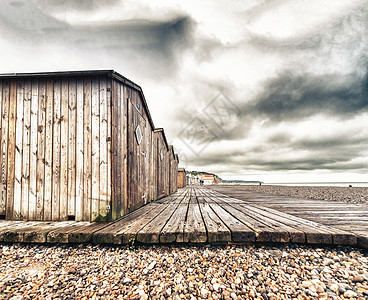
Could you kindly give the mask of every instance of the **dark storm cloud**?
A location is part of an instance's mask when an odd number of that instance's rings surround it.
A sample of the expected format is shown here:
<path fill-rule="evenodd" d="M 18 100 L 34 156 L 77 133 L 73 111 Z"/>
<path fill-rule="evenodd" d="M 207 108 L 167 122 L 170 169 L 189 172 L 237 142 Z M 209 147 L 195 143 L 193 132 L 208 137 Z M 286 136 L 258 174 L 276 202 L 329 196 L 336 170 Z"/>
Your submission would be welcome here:
<path fill-rule="evenodd" d="M 132 65 L 137 70 L 144 72 L 153 72 L 157 75 L 166 74 L 174 74 L 178 67 L 178 61 L 182 52 L 192 46 L 194 23 L 190 17 L 183 15 L 177 15 L 167 16 L 167 21 L 136 20 L 116 22 L 97 22 L 84 25 L 71 25 L 56 19 L 31 3 L 18 1 L 21 5 L 14 5 L 13 0 L 0 3 L 0 29 L 7 34 L 8 39 L 16 39 L 21 44 L 38 47 L 42 44 L 49 45 L 56 45 L 69 48 L 86 56 L 90 56 L 92 61 L 102 55 L 114 57 Z M 82 3 L 88 4 L 88 1 Z"/>
<path fill-rule="evenodd" d="M 243 168 L 249 170 L 268 171 L 307 170 L 327 169 L 337 171 L 353 170 L 357 171 L 362 170 L 368 170 L 368 165 L 363 163 L 356 162 L 356 157 L 365 157 L 367 152 L 368 141 L 368 136 L 360 135 L 359 132 L 353 132 L 349 134 L 340 134 L 337 132 L 331 132 L 323 137 L 318 136 L 306 137 L 302 138 L 285 133 L 281 133 L 273 135 L 268 138 L 260 145 L 252 147 L 246 147 L 242 149 L 228 151 L 220 150 L 202 155 L 198 155 L 189 157 L 190 162 L 197 166 L 211 166 L 226 165 L 231 169 L 238 170 Z M 295 155 L 295 158 L 289 158 L 290 154 Z M 285 157 L 279 154 L 285 152 Z"/>
<path fill-rule="evenodd" d="M 96 9 L 105 6 L 109 6 L 117 4 L 121 1 L 119 0 L 32 0 L 33 3 L 48 10 L 63 11 L 70 9 L 80 10 L 84 11 L 88 11 Z"/>
<path fill-rule="evenodd" d="M 357 75 L 338 75 L 340 74 L 318 76 L 311 74 L 303 74 L 301 75 L 290 72 L 284 72 L 278 76 L 267 81 L 264 86 L 263 90 L 251 104 L 246 104 L 243 108 L 243 112 L 265 118 L 273 122 L 289 121 L 303 119 L 320 113 L 333 116 L 344 117 L 350 117 L 368 110 L 368 78 L 366 74 L 362 79 Z"/>

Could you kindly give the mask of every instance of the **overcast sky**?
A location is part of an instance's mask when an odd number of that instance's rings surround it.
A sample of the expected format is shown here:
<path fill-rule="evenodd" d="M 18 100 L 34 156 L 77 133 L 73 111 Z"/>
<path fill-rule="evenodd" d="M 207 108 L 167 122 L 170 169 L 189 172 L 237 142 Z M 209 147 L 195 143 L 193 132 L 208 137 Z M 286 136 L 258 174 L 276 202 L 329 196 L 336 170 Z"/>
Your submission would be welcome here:
<path fill-rule="evenodd" d="M 168 139 L 180 156 L 181 166 L 188 169 L 214 172 L 225 179 L 259 180 L 267 182 L 344 181 L 368 181 L 368 0 L 287 0 L 207 1 L 189 0 L 185 1 L 163 0 L 156 1 L 130 0 L 36 0 L 22 1 L 0 0 L 0 73 L 97 69 L 113 69 L 140 85 L 143 89 L 156 127 L 164 127 Z"/>

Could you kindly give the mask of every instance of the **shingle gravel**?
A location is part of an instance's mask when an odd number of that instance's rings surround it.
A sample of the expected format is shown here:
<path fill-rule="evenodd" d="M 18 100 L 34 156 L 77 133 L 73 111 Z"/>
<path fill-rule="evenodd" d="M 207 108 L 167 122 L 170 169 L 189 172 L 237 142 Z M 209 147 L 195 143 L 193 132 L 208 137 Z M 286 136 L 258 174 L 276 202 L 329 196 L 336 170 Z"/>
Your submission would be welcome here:
<path fill-rule="evenodd" d="M 368 299 L 368 260 L 367 253 L 351 247 L 323 248 L 295 245 L 269 246 L 186 246 L 118 247 L 94 245 L 54 245 L 0 244 L 0 299 L 181 299 L 340 299 Z"/>
<path fill-rule="evenodd" d="M 341 187 L 319 186 L 282 186 L 264 185 L 260 186 L 248 185 L 243 185 L 240 187 L 242 191 L 248 191 L 274 195 L 280 195 L 292 197 L 311 199 L 321 200 L 336 201 L 340 201 L 348 203 L 357 203 L 368 204 L 368 187 Z"/>

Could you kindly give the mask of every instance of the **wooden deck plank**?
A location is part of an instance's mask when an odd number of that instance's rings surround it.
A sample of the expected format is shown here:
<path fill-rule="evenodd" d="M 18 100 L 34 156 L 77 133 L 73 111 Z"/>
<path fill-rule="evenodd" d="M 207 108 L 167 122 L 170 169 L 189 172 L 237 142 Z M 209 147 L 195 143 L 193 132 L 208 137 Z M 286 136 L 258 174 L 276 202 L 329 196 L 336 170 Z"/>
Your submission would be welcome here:
<path fill-rule="evenodd" d="M 188 207 L 188 203 L 183 203 L 190 200 L 186 198 L 178 206 L 174 212 L 171 217 L 162 230 L 160 236 L 160 242 L 163 243 L 184 242 L 184 229 Z"/>
<path fill-rule="evenodd" d="M 124 224 L 132 221 L 141 215 L 144 214 L 152 209 L 152 205 L 156 205 L 154 204 L 150 205 L 148 205 L 144 206 L 139 209 L 128 214 L 118 220 L 114 222 L 112 222 L 106 227 L 98 231 L 93 234 L 93 243 L 100 244 L 113 244 L 114 242 L 114 238 L 115 234 L 119 231 L 121 226 Z"/>
<path fill-rule="evenodd" d="M 305 238 L 308 243 L 319 244 L 332 244 L 332 237 L 330 233 L 325 231 L 320 230 L 304 224 L 300 222 L 300 219 L 298 223 L 294 218 L 294 221 L 291 221 L 287 214 L 282 215 L 282 216 L 287 218 L 289 226 L 291 226 L 297 229 L 302 231 L 306 234 Z M 259 206 L 259 208 L 267 211 L 274 214 L 275 215 L 280 215 L 280 213 L 276 214 L 277 211 L 267 208 Z"/>
<path fill-rule="evenodd" d="M 193 203 L 192 198 L 188 208 L 186 222 L 184 228 L 184 242 L 199 243 L 205 243 L 207 240 L 207 234 L 205 224 L 203 220 L 199 205 L 198 206 L 197 200 Z"/>
<path fill-rule="evenodd" d="M 305 243 L 305 233 L 298 229 L 289 226 L 287 220 L 283 218 L 278 217 L 273 214 L 264 214 L 261 210 L 257 211 L 252 210 L 250 206 L 245 204 L 237 206 L 237 209 L 241 210 L 243 213 L 253 217 L 256 220 L 265 224 L 271 228 L 271 230 L 275 230 L 275 231 L 280 233 L 280 242 Z"/>
<path fill-rule="evenodd" d="M 147 213 L 140 216 L 133 221 L 129 223 L 124 224 L 118 232 L 116 233 L 114 243 L 117 244 L 126 244 L 131 243 L 129 242 L 133 240 L 137 240 L 137 233 L 141 231 L 145 226 L 153 220 L 158 218 L 164 209 L 165 210 L 169 204 L 163 204 L 161 205 L 154 205 Z"/>
<path fill-rule="evenodd" d="M 24 223 L 27 221 L 15 221 L 11 220 L 13 221 L 1 221 L 1 223 L 5 222 L 5 226 L 0 227 L 0 242 L 3 242 L 4 238 L 4 234 L 8 231 L 22 223 Z"/>
<path fill-rule="evenodd" d="M 160 241 L 160 235 L 161 231 L 179 205 L 178 203 L 163 203 L 165 204 L 161 204 L 166 206 L 164 210 L 162 210 L 160 214 L 150 222 L 146 224 L 143 228 L 138 231 L 137 236 L 137 241 L 144 243 L 159 243 Z"/>
<path fill-rule="evenodd" d="M 356 245 L 357 241 L 356 237 L 350 233 L 331 227 L 315 222 L 310 221 L 303 218 L 299 218 L 281 211 L 283 206 L 276 205 L 272 199 L 268 199 L 268 205 L 278 209 L 273 211 L 280 215 L 282 214 L 289 219 L 297 220 L 299 222 L 299 226 L 303 226 L 298 228 L 306 232 L 307 236 L 307 241 L 309 240 L 310 243 L 318 243 L 318 233 L 315 232 L 315 230 L 320 230 L 321 238 L 323 238 L 323 243 L 328 241 L 330 239 L 323 233 L 327 233 L 331 235 L 332 241 L 333 244 L 352 245 Z M 276 199 L 284 199 L 288 201 L 294 201 L 294 208 L 296 203 L 299 207 L 299 200 L 293 198 L 287 197 L 283 198 L 277 195 Z M 270 212 L 271 208 L 263 206 L 263 203 L 258 203 L 255 199 L 253 205 L 256 203 L 262 205 L 260 208 Z M 320 201 L 323 203 L 329 203 L 324 201 Z M 311 200 L 303 200 L 306 201 L 313 201 Z"/>
<path fill-rule="evenodd" d="M 69 233 L 68 239 L 69 243 L 84 243 L 91 242 L 93 238 L 93 234 L 97 231 L 98 231 L 108 226 L 111 223 L 105 222 L 93 222 L 72 232 Z"/>
<path fill-rule="evenodd" d="M 68 222 L 64 222 L 66 226 L 61 226 L 48 232 L 47 237 L 47 243 L 68 243 L 69 241 L 69 235 L 75 231 L 81 228 L 87 227 L 89 224 L 89 222 L 79 222 L 72 221 Z"/>
<path fill-rule="evenodd" d="M 6 229 L 1 233 L 2 237 L 2 241 L 7 242 L 11 242 L 15 243 L 19 242 L 23 242 L 23 231 L 30 227 L 34 226 L 37 222 L 24 221 L 24 222 L 16 224 L 16 225 Z"/>
<path fill-rule="evenodd" d="M 239 202 L 234 199 L 223 197 L 218 196 L 217 194 L 212 192 L 213 193 L 209 193 L 211 201 L 216 202 L 223 208 L 231 214 L 237 218 L 247 226 L 256 232 L 256 240 L 260 242 L 280 242 L 284 240 L 288 242 L 290 240 L 288 232 L 279 228 L 274 227 L 277 224 L 273 224 L 273 226 L 270 226 L 270 222 L 263 220 L 263 222 L 253 214 L 248 214 L 248 210 L 243 208 L 245 207 L 240 206 Z"/>
<path fill-rule="evenodd" d="M 239 220 L 229 213 L 219 205 L 212 203 L 207 203 L 211 208 L 222 221 L 228 227 L 231 232 L 232 242 L 256 242 L 256 232 L 254 231 Z"/>
<path fill-rule="evenodd" d="M 209 243 L 214 243 L 231 242 L 231 232 L 221 220 L 214 212 L 211 208 L 208 203 L 204 203 L 199 201 L 199 207 L 201 211 L 202 215 L 207 231 L 207 237 Z"/>
<path fill-rule="evenodd" d="M 36 225 L 31 227 L 23 232 L 23 236 L 24 242 L 35 243 L 46 243 L 47 241 L 47 237 L 48 233 L 56 228 L 63 226 L 65 226 L 66 221 L 60 222 L 48 221 L 50 222 L 40 222 Z M 68 224 L 71 222 L 67 222 Z"/>
<path fill-rule="evenodd" d="M 228 204 L 220 204 L 222 208 L 223 208 L 228 212 L 234 216 L 251 229 L 256 232 L 256 241 L 261 242 L 281 242 L 281 235 L 280 231 L 276 230 L 277 229 L 271 227 L 260 221 L 253 218 L 246 214 L 241 210 L 236 209 L 232 206 Z M 285 232 L 282 233 L 285 234 Z"/>
<path fill-rule="evenodd" d="M 183 200 L 185 198 L 188 191 L 187 190 L 183 190 L 170 196 L 163 198 L 166 201 L 161 201 L 159 200 L 154 203 L 167 204 L 166 209 L 162 210 L 160 214 L 150 222 L 145 225 L 137 234 L 137 241 L 144 243 L 160 243 L 160 235 L 161 231 L 179 205 Z"/>
<path fill-rule="evenodd" d="M 350 245 L 356 245 L 357 241 L 355 236 L 347 232 L 337 229 L 330 227 L 325 226 L 322 224 L 304 219 L 296 217 L 292 215 L 281 212 L 268 208 L 263 207 L 261 208 L 267 211 L 271 211 L 278 215 L 283 216 L 289 220 L 289 222 L 294 221 L 298 223 L 298 227 L 302 230 L 306 232 L 307 238 L 307 243 L 312 243 L 329 244 L 331 239 L 331 244 Z"/>

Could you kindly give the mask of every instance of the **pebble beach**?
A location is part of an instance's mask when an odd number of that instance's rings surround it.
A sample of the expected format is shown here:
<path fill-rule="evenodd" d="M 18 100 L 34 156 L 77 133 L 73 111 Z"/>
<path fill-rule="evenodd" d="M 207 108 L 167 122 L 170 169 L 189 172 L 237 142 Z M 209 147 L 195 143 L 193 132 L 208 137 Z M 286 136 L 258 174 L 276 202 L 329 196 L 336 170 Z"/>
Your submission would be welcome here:
<path fill-rule="evenodd" d="M 1 244 L 0 249 L 0 299 L 181 299 L 340 299 L 368 299 L 368 258 L 365 252 L 350 247 L 324 248 L 295 245 L 269 246 L 188 246 L 116 247 L 93 245 L 27 245 L 17 244 L 11 245 Z"/>
<path fill-rule="evenodd" d="M 290 186 L 268 185 L 242 185 L 237 187 L 241 187 L 242 191 L 256 192 L 273 195 L 281 195 L 291 197 L 310 199 L 320 200 L 335 201 L 339 201 L 349 203 L 353 203 L 368 204 L 368 187 L 343 187 L 321 186 Z M 230 188 L 232 186 L 226 186 Z"/>
<path fill-rule="evenodd" d="M 18 300 L 23 299 L 255 299 L 266 300 L 289 299 L 295 300 L 334 299 L 368 299 L 368 256 L 366 251 L 350 247 L 329 247 L 297 245 L 293 244 L 271 245 L 216 245 L 195 246 L 191 245 L 149 246 L 132 245 L 119 247 L 87 244 L 72 245 L 0 244 L 0 299 Z M 314 199 L 320 199 L 360 203 L 367 203 L 367 188 L 303 187 L 258 186 L 244 186 L 249 191 Z"/>

